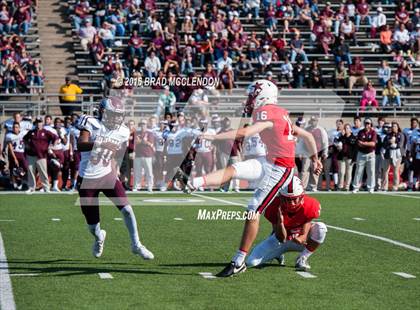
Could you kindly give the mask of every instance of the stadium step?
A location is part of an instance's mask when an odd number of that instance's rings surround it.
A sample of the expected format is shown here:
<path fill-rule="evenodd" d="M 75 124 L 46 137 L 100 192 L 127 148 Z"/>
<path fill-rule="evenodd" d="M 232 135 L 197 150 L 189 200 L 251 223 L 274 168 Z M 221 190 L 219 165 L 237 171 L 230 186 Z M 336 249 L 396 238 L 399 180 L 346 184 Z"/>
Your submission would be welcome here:
<path fill-rule="evenodd" d="M 71 29 L 67 19 L 68 16 L 66 2 L 54 0 L 44 0 L 39 2 L 39 7 L 37 11 L 38 15 L 37 19 L 40 37 L 39 48 L 41 52 L 45 75 L 46 75 L 45 87 L 45 91 L 49 93 L 58 93 L 60 86 L 64 84 L 65 76 L 74 74 L 75 66 L 74 54 L 72 50 L 72 44 Z M 55 114 L 60 114 L 58 107 L 49 112 Z"/>

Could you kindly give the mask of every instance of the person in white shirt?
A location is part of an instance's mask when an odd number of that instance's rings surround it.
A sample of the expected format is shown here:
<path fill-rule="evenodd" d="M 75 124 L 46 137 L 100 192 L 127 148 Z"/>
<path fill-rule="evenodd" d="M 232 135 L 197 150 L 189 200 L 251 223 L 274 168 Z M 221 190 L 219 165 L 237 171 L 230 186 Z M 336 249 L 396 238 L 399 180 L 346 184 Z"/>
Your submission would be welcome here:
<path fill-rule="evenodd" d="M 382 27 L 386 25 L 387 21 L 386 15 L 383 12 L 383 11 L 382 7 L 378 7 L 377 10 L 377 14 L 373 16 L 371 26 L 370 35 L 371 33 L 371 38 L 375 38 L 378 29 L 380 30 Z"/>
<path fill-rule="evenodd" d="M 396 29 L 393 36 L 393 45 L 394 49 L 398 51 L 402 50 L 406 52 L 410 49 L 409 40 L 410 42 L 410 37 L 409 33 L 404 24 L 400 24 L 399 28 Z"/>
<path fill-rule="evenodd" d="M 145 59 L 145 67 L 148 77 L 156 77 L 161 68 L 161 63 L 158 57 L 157 58 L 155 52 L 152 51 L 149 56 Z"/>
<path fill-rule="evenodd" d="M 267 45 L 266 44 L 263 48 L 263 51 L 258 58 L 258 61 L 261 67 L 261 72 L 266 72 L 264 71 L 269 70 L 271 62 L 272 62 L 272 54 L 269 50 L 269 46 Z"/>
<path fill-rule="evenodd" d="M 87 51 L 88 49 L 88 44 L 93 42 L 93 39 L 94 37 L 97 33 L 97 31 L 95 27 L 93 27 L 91 22 L 88 18 L 86 21 L 85 19 L 85 25 L 80 28 L 79 33 L 79 37 L 81 40 L 81 45 L 84 51 Z"/>
<path fill-rule="evenodd" d="M 22 190 L 22 178 L 26 172 L 28 167 L 27 162 L 25 156 L 25 147 L 23 139 L 28 130 L 21 130 L 19 122 L 15 121 L 12 126 L 12 131 L 8 132 L 5 137 L 5 145 L 7 148 L 8 153 L 9 167 L 11 178 L 14 189 Z M 18 169 L 20 169 L 19 173 L 17 174 Z"/>
<path fill-rule="evenodd" d="M 229 54 L 227 50 L 226 49 L 223 53 L 223 57 L 219 58 L 217 61 L 217 69 L 219 74 L 222 70 L 223 70 L 226 65 L 230 71 L 231 69 L 232 71 L 232 65 L 233 61 L 229 56 Z"/>

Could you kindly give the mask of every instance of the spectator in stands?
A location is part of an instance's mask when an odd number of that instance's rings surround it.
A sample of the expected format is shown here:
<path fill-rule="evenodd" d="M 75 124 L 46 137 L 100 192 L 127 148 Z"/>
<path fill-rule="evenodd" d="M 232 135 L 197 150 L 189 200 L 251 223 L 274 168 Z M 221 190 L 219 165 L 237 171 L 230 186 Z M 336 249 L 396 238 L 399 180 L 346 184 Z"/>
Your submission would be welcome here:
<path fill-rule="evenodd" d="M 189 55 L 184 56 L 183 60 L 182 60 L 180 72 L 181 74 L 188 75 L 194 72 L 193 64 L 193 60 L 191 54 L 187 54 Z"/>
<path fill-rule="evenodd" d="M 226 65 L 225 65 L 219 75 L 220 81 L 219 88 L 222 89 L 226 89 L 230 90 L 234 88 L 235 86 L 234 82 L 234 78 L 232 70 Z"/>
<path fill-rule="evenodd" d="M 353 120 L 354 125 L 352 127 L 352 131 L 353 135 L 357 136 L 359 132 L 359 131 L 363 129 L 361 117 L 359 116 L 355 116 Z"/>
<path fill-rule="evenodd" d="M 384 158 L 385 158 L 384 177 L 383 182 L 382 189 L 386 191 L 388 190 L 388 184 L 390 167 L 392 166 L 394 172 L 393 177 L 393 183 L 392 190 L 397 192 L 400 181 L 400 172 L 402 158 L 404 153 L 405 138 L 397 121 L 392 122 L 391 132 L 387 134 L 384 140 L 383 147 L 385 151 Z"/>
<path fill-rule="evenodd" d="M 138 30 L 134 30 L 128 42 L 128 52 L 130 56 L 130 58 L 138 57 L 141 59 L 143 59 L 143 49 L 144 43 L 142 39 L 138 34 Z"/>
<path fill-rule="evenodd" d="M 161 115 L 163 109 L 164 113 L 164 114 L 171 113 L 175 112 L 175 108 L 176 98 L 174 94 L 170 89 L 168 85 L 165 85 L 163 93 L 160 94 L 158 102 L 157 109 L 155 114 L 158 119 Z"/>
<path fill-rule="evenodd" d="M 13 59 L 11 58 L 6 58 L 4 57 L 1 64 L 0 69 L 0 75 L 2 78 L 2 84 L 4 87 L 6 95 L 7 94 L 9 94 L 11 88 L 12 93 L 17 93 L 17 83 L 14 74 L 14 68 L 16 65 Z"/>
<path fill-rule="evenodd" d="M 352 44 L 355 45 L 356 45 L 356 31 L 354 23 L 353 23 L 348 15 L 346 15 L 343 22 L 341 23 L 340 30 L 340 36 L 344 36 L 345 40 L 351 40 Z"/>
<path fill-rule="evenodd" d="M 290 84 L 291 81 L 293 77 L 293 67 L 289 60 L 287 56 L 284 58 L 284 63 L 281 64 L 280 69 L 280 73 L 278 78 L 279 80 L 280 83 L 284 77 L 289 84 Z M 300 63 L 300 60 L 298 60 L 298 63 Z"/>
<path fill-rule="evenodd" d="M 93 9 L 91 8 L 88 0 L 83 0 L 76 4 L 76 5 L 74 9 L 74 15 L 72 15 L 74 29 L 78 32 L 82 23 L 83 20 L 88 17 Z"/>
<path fill-rule="evenodd" d="M 366 183 L 368 191 L 373 194 L 375 187 L 375 147 L 377 140 L 377 136 L 376 132 L 372 127 L 372 123 L 371 119 L 367 118 L 364 122 L 364 129 L 359 131 L 357 137 L 357 141 L 358 151 L 356 161 L 356 172 L 353 181 L 353 193 L 357 193 L 359 190 L 364 172 L 366 168 L 367 179 Z"/>
<path fill-rule="evenodd" d="M 381 31 L 380 34 L 380 44 L 381 48 L 384 53 L 390 53 L 392 50 L 392 40 L 393 34 L 389 27 L 389 25 L 385 25 Z"/>
<path fill-rule="evenodd" d="M 19 35 L 26 35 L 28 32 L 29 28 L 31 24 L 31 15 L 29 10 L 26 10 L 22 8 L 18 8 L 15 12 L 13 18 L 12 30 Z"/>
<path fill-rule="evenodd" d="M 419 55 L 420 47 L 420 23 L 416 25 L 414 30 L 411 32 L 410 37 L 410 43 L 412 47 L 412 52 L 416 52 L 418 56 Z M 412 54 L 408 55 L 412 57 Z"/>
<path fill-rule="evenodd" d="M 386 25 L 387 21 L 386 15 L 383 12 L 383 11 L 382 7 L 378 7 L 377 10 L 377 14 L 372 18 L 372 22 L 371 26 L 370 33 L 371 38 L 375 38 L 377 33 L 377 30 L 380 30 Z"/>
<path fill-rule="evenodd" d="M 165 59 L 165 63 L 163 69 L 166 74 L 169 70 L 177 74 L 178 74 L 180 70 L 180 66 L 178 65 L 182 62 L 177 54 L 177 52 L 176 48 L 172 47 L 170 51 L 169 55 L 167 55 Z"/>
<path fill-rule="evenodd" d="M 294 63 L 296 59 L 297 55 L 298 56 L 302 58 L 302 61 L 307 62 L 309 61 L 307 56 L 304 50 L 304 46 L 303 42 L 300 38 L 300 33 L 298 32 L 296 33 L 295 33 L 294 37 L 291 41 L 290 45 L 291 53 L 291 62 Z"/>
<path fill-rule="evenodd" d="M 227 50 L 226 49 L 223 53 L 223 56 L 217 60 L 217 68 L 219 75 L 226 66 L 228 70 L 232 70 L 232 65 L 233 61 L 232 60 L 229 56 L 229 54 Z"/>
<path fill-rule="evenodd" d="M 98 35 L 101 40 L 103 44 L 108 50 L 109 51 L 111 51 L 114 44 L 115 36 L 114 34 L 115 30 L 115 25 L 113 25 L 105 21 L 102 25 L 98 32 Z"/>
<path fill-rule="evenodd" d="M 269 50 L 269 46 L 267 45 L 266 44 L 263 48 L 263 51 L 258 58 L 259 66 L 260 64 L 260 70 L 262 74 L 271 68 L 272 57 L 272 53 Z"/>
<path fill-rule="evenodd" d="M 308 84 L 309 88 L 325 88 L 325 84 L 323 74 L 322 68 L 320 66 L 317 60 L 318 59 L 313 59 L 311 65 L 309 69 L 309 75 Z"/>
<path fill-rule="evenodd" d="M 350 48 L 348 44 L 345 42 L 345 38 L 342 36 L 340 36 L 338 41 L 337 42 L 337 43 L 333 49 L 333 53 L 335 58 L 336 65 L 341 61 L 345 61 L 348 65 L 352 65 L 352 60 L 350 52 Z"/>
<path fill-rule="evenodd" d="M 0 4 L 0 35 L 7 34 L 11 32 L 13 19 L 11 15 L 10 14 L 9 9 L 6 3 L 5 4 L 4 2 Z"/>
<path fill-rule="evenodd" d="M 400 94 L 398 90 L 394 85 L 392 79 L 388 80 L 386 86 L 383 91 L 383 94 L 382 107 L 388 106 L 386 105 L 391 104 L 395 103 L 398 107 L 401 107 L 401 103 Z"/>
<path fill-rule="evenodd" d="M 302 62 L 298 61 L 293 68 L 291 74 L 292 72 L 293 80 L 293 87 L 296 88 L 300 88 L 304 87 L 304 84 L 306 76 L 306 68 L 304 64 Z M 289 65 L 288 67 L 290 68 L 290 63 L 288 63 L 288 59 L 286 57 L 285 59 L 285 63 L 282 65 L 281 70 L 283 76 L 283 69 L 285 70 L 284 73 L 287 73 L 287 69 L 286 65 Z M 286 74 L 286 80 L 288 79 Z M 289 82 L 289 86 L 290 88 L 290 84 Z"/>
<path fill-rule="evenodd" d="M 331 28 L 333 25 L 334 12 L 331 7 L 331 2 L 327 1 L 324 8 L 321 12 L 321 16 L 323 17 L 323 22 L 326 28 Z"/>
<path fill-rule="evenodd" d="M 128 66 L 128 76 L 138 77 L 143 76 L 143 71 L 142 66 L 138 57 L 133 57 Z"/>
<path fill-rule="evenodd" d="M 360 102 L 361 112 L 365 112 L 366 106 L 370 106 L 375 107 L 376 110 L 379 106 L 378 103 L 376 99 L 376 90 L 373 85 L 371 81 L 368 81 L 368 82 L 362 94 L 362 97 Z"/>
<path fill-rule="evenodd" d="M 409 12 L 407 11 L 405 3 L 402 2 L 397 9 L 395 15 L 395 19 L 398 24 L 403 24 L 406 26 L 407 26 L 410 20 Z"/>
<path fill-rule="evenodd" d="M 418 7 L 414 10 L 414 14 L 411 18 L 411 24 L 412 28 L 417 25 L 420 24 L 420 7 Z"/>
<path fill-rule="evenodd" d="M 312 11 L 308 2 L 305 2 L 304 7 L 300 10 L 299 17 L 299 23 L 304 25 L 307 24 L 309 28 L 309 30 L 312 30 L 314 23 L 312 16 Z"/>
<path fill-rule="evenodd" d="M 32 60 L 28 66 L 28 73 L 30 84 L 31 89 L 31 93 L 35 93 L 36 92 L 40 93 L 40 89 L 39 87 L 43 86 L 44 80 L 44 76 L 42 67 L 40 63 L 40 60 L 37 59 L 33 61 L 33 65 L 32 66 Z M 33 89 L 32 86 L 35 86 L 39 88 L 37 89 Z"/>
<path fill-rule="evenodd" d="M 152 130 L 148 129 L 146 120 L 141 120 L 139 127 L 140 127 L 136 134 L 135 152 L 134 165 L 134 179 L 133 192 L 137 191 L 141 189 L 143 170 L 145 177 L 145 184 L 149 193 L 153 191 L 153 174 L 152 163 L 155 152 L 155 136 Z"/>
<path fill-rule="evenodd" d="M 402 50 L 402 51 L 406 52 L 411 49 L 410 48 L 410 37 L 409 33 L 404 24 L 400 24 L 398 28 L 395 31 L 393 35 L 393 42 L 392 46 L 395 51 L 398 52 Z"/>
<path fill-rule="evenodd" d="M 280 11 L 278 11 L 280 15 L 278 15 L 276 16 L 282 18 L 282 19 L 284 26 L 284 33 L 286 33 L 290 32 L 289 27 L 289 26 L 294 20 L 294 11 L 292 5 L 291 7 L 291 3 L 285 2 L 284 3 L 280 8 Z"/>
<path fill-rule="evenodd" d="M 256 32 L 252 32 L 250 37 L 247 40 L 247 46 L 248 56 L 251 61 L 256 61 L 259 55 L 259 52 L 258 52 L 260 45 L 260 43 L 256 35 Z"/>
<path fill-rule="evenodd" d="M 92 43 L 93 43 L 94 38 L 97 34 L 97 31 L 95 27 L 94 27 L 89 19 L 85 19 L 87 20 L 84 20 L 84 25 L 80 28 L 79 33 L 79 37 L 81 41 L 81 45 L 83 49 L 83 50 L 87 51 L 88 49 L 88 45 Z"/>
<path fill-rule="evenodd" d="M 241 54 L 240 57 L 240 58 L 235 67 L 236 75 L 238 77 L 250 77 L 253 82 L 254 78 L 254 69 L 250 61 L 247 59 L 245 54 Z"/>
<path fill-rule="evenodd" d="M 349 191 L 351 185 L 353 165 L 355 160 L 357 148 L 356 144 L 358 139 L 354 136 L 352 132 L 351 125 L 347 123 L 344 127 L 344 134 L 340 135 L 338 139 L 337 147 L 339 151 L 338 155 L 339 169 L 339 189 Z"/>
<path fill-rule="evenodd" d="M 59 95 L 60 108 L 62 112 L 63 115 L 72 115 L 77 108 L 77 106 L 81 103 L 77 99 L 76 95 L 82 94 L 84 92 L 83 91 L 78 85 L 74 84 L 69 76 L 68 75 L 65 79 L 65 84 L 61 86 L 59 91 L 60 97 Z"/>
<path fill-rule="evenodd" d="M 213 46 L 212 41 L 209 37 L 208 39 L 201 42 L 200 41 L 200 45 L 199 49 L 201 54 L 200 59 L 200 64 L 203 68 L 206 62 L 213 63 L 214 63 L 214 50 Z"/>
<path fill-rule="evenodd" d="M 339 88 L 337 87 L 342 86 L 344 88 L 348 88 L 348 72 L 346 67 L 343 61 L 340 61 L 337 65 L 334 71 L 333 80 L 334 89 L 335 88 Z"/>
<path fill-rule="evenodd" d="M 112 87 L 111 86 L 111 81 L 113 73 L 115 70 L 115 65 L 113 61 L 113 57 L 111 55 L 106 58 L 106 61 L 102 68 L 103 73 L 104 75 L 104 79 L 106 83 L 108 88 Z"/>
<path fill-rule="evenodd" d="M 140 31 L 140 19 L 142 16 L 142 14 L 140 8 L 137 8 L 135 4 L 131 4 L 128 9 L 127 17 L 127 23 L 129 32 L 131 33 L 135 30 Z"/>
<path fill-rule="evenodd" d="M 266 27 L 272 31 L 275 31 L 277 28 L 277 24 L 276 13 L 273 5 L 271 4 L 270 4 L 267 9 L 265 13 L 265 23 Z"/>
<path fill-rule="evenodd" d="M 52 131 L 48 130 L 43 127 L 43 122 L 41 118 L 37 118 L 34 123 L 35 128 L 29 131 L 24 137 L 26 157 L 28 162 L 28 193 L 34 192 L 36 188 L 36 172 L 38 171 L 43 187 L 42 191 L 49 192 L 50 187 L 47 170 L 47 164 L 48 148 L 50 144 L 54 144 L 59 138 Z"/>
<path fill-rule="evenodd" d="M 253 16 L 254 19 L 258 19 L 259 18 L 260 2 L 262 1 L 258 0 L 245 0 L 244 3 L 244 13 L 247 14 L 248 18 L 249 22 Z"/>
<path fill-rule="evenodd" d="M 350 96 L 352 94 L 352 90 L 355 83 L 360 82 L 365 86 L 366 85 L 368 81 L 365 75 L 365 70 L 360 58 L 361 57 L 356 57 L 354 62 L 351 66 L 350 64 L 349 75 L 350 75 L 349 80 L 349 92 Z"/>
<path fill-rule="evenodd" d="M 105 50 L 104 46 L 101 41 L 98 35 L 95 35 L 92 43 L 89 44 L 89 48 L 90 54 L 92 58 L 94 64 L 100 66 L 101 64 L 101 62 L 105 55 Z"/>
<path fill-rule="evenodd" d="M 331 32 L 329 28 L 328 28 L 319 36 L 319 40 L 318 42 L 320 50 L 325 54 L 325 58 L 328 59 L 328 56 L 331 49 L 335 41 L 335 37 L 334 36 Z"/>
<path fill-rule="evenodd" d="M 403 60 L 399 66 L 396 73 L 396 78 L 401 86 L 404 87 L 410 87 L 411 83 L 412 85 L 413 77 L 413 72 L 411 68 L 408 64 L 406 60 Z"/>
<path fill-rule="evenodd" d="M 279 37 L 276 39 L 272 41 L 271 46 L 275 48 L 275 52 L 277 55 L 279 60 L 284 60 L 287 55 L 286 46 L 287 44 L 285 39 L 284 36 L 282 37 L 281 38 L 279 34 Z"/>
<path fill-rule="evenodd" d="M 115 69 L 112 74 L 111 83 L 111 87 L 117 89 L 122 89 L 125 87 L 124 83 L 125 75 L 126 77 L 125 72 L 121 63 L 117 61 L 115 64 Z"/>
<path fill-rule="evenodd" d="M 381 62 L 381 66 L 378 70 L 378 77 L 379 83 L 381 87 L 385 87 L 388 81 L 391 77 L 391 69 L 389 66 L 387 61 L 386 60 L 382 60 Z"/>
<path fill-rule="evenodd" d="M 157 58 L 155 52 L 152 51 L 149 56 L 145 59 L 145 69 L 148 76 L 149 77 L 157 77 L 159 70 L 160 72 L 161 67 L 161 63 L 158 57 Z"/>
<path fill-rule="evenodd" d="M 360 0 L 356 6 L 356 13 L 357 11 L 356 20 L 356 31 L 359 31 L 360 26 L 361 22 L 367 21 L 366 22 L 369 27 L 371 24 L 371 20 L 369 4 L 365 1 L 367 0 Z"/>
<path fill-rule="evenodd" d="M 195 28 L 196 33 L 196 37 L 195 38 L 197 42 L 199 42 L 207 39 L 207 32 L 209 31 L 209 27 L 206 19 L 203 13 L 200 13 L 197 24 Z"/>

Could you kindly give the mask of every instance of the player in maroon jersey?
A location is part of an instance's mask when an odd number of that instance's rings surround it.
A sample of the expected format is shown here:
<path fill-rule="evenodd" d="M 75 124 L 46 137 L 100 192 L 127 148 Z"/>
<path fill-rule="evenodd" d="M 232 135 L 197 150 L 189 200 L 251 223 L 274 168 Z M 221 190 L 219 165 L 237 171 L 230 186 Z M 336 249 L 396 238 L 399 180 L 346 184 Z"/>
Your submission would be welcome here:
<path fill-rule="evenodd" d="M 296 269 L 300 271 L 306 271 L 311 268 L 308 263 L 308 259 L 312 254 L 324 241 L 326 236 L 327 228 L 325 224 L 321 222 L 311 222 L 320 216 L 321 205 L 317 199 L 305 195 L 303 186 L 299 178 L 295 176 L 288 186 L 281 190 L 280 193 L 267 208 L 264 215 L 268 221 L 272 223 L 274 233 L 255 247 L 247 259 L 246 263 L 248 267 L 256 266 L 275 259 L 279 260 L 281 264 L 284 264 L 284 258 L 283 253 L 291 251 L 295 251 L 300 252 L 295 265 Z"/>

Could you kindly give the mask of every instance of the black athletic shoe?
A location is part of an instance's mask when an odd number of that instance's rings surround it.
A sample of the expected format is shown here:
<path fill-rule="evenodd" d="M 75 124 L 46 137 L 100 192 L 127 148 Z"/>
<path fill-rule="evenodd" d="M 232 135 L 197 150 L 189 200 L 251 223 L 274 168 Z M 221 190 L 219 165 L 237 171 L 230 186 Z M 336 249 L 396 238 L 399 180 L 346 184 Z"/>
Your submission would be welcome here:
<path fill-rule="evenodd" d="M 222 271 L 217 274 L 216 273 L 216 277 L 230 277 L 246 271 L 247 267 L 246 269 L 245 261 L 241 266 L 237 267 L 236 267 L 234 262 L 230 262 Z"/>
<path fill-rule="evenodd" d="M 174 181 L 179 181 L 182 187 L 182 190 L 186 193 L 191 193 L 193 190 L 192 186 L 189 183 L 189 178 L 187 174 L 180 168 L 178 167 L 175 174 L 173 178 Z"/>

